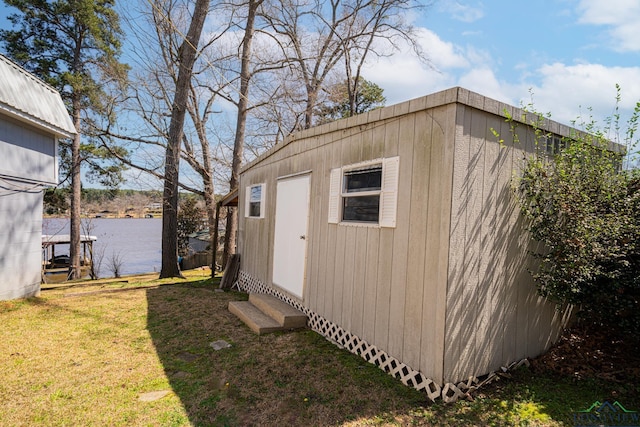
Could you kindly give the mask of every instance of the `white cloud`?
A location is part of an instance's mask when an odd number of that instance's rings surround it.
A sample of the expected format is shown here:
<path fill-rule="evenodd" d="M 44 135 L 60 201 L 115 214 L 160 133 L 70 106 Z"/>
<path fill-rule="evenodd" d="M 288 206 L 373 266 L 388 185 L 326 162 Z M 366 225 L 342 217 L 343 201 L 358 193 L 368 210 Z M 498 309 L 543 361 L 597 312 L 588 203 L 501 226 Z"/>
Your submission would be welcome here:
<path fill-rule="evenodd" d="M 629 116 L 640 96 L 640 67 L 609 67 L 599 64 L 587 64 L 568 65 L 561 63 L 545 64 L 529 76 L 538 82 L 530 85 L 523 83 L 511 88 L 514 98 L 519 99 L 526 104 L 530 101 L 528 92 L 530 88 L 533 93 L 533 101 L 537 110 L 544 113 L 550 112 L 553 119 L 568 124 L 580 116 L 587 117 L 591 114 L 601 125 L 603 119 L 612 115 L 615 104 L 616 90 L 615 85 L 620 84 L 622 99 L 620 105 L 623 120 Z"/>
<path fill-rule="evenodd" d="M 441 3 L 441 10 L 451 14 L 454 19 L 467 23 L 474 22 L 484 17 L 483 3 L 478 3 L 477 5 L 473 6 L 452 0 L 448 0 Z"/>
<path fill-rule="evenodd" d="M 470 70 L 459 78 L 457 85 L 489 97 L 496 100 L 510 104 L 513 104 L 513 99 L 507 91 L 508 85 L 504 82 L 500 82 L 493 71 L 488 66 L 481 66 L 483 67 L 475 68 Z"/>
<path fill-rule="evenodd" d="M 424 28 L 419 31 L 419 43 L 427 53 L 431 67 L 423 63 L 407 48 L 393 56 L 379 58 L 377 62 L 368 66 L 364 73 L 365 78 L 381 86 L 387 99 L 387 106 L 456 86 L 460 86 L 506 103 L 513 104 L 519 97 L 512 95 L 517 92 L 511 85 L 498 79 L 493 68 L 496 62 L 487 51 L 468 45 L 463 47 L 450 42 L 443 41 L 438 35 Z"/>
<path fill-rule="evenodd" d="M 463 36 L 468 37 L 478 37 L 482 35 L 483 35 L 483 31 L 479 30 L 475 30 L 477 31 L 464 31 L 460 34 Z"/>
<path fill-rule="evenodd" d="M 636 0 L 612 0 L 608 1 L 598 0 L 581 0 L 578 9 L 580 15 L 579 22 L 583 24 L 606 26 L 610 28 L 608 32 L 612 39 L 611 43 L 614 50 L 625 52 L 626 51 L 640 51 L 640 39 L 637 34 L 640 34 L 640 3 Z"/>
<path fill-rule="evenodd" d="M 530 63 L 516 63 L 509 78 L 499 72 L 500 64 L 485 51 L 470 45 L 462 46 L 442 40 L 438 35 L 423 28 L 420 32 L 420 42 L 431 60 L 433 67 L 429 68 L 422 63 L 407 49 L 390 57 L 379 58 L 378 62 L 369 66 L 365 71 L 364 76 L 382 87 L 389 105 L 425 95 L 454 86 L 460 86 L 506 103 L 517 106 L 530 103 L 532 95 L 535 108 L 542 113 L 550 112 L 553 119 L 568 124 L 579 116 L 592 114 L 599 122 L 612 115 L 615 104 L 616 90 L 615 85 L 619 84 L 622 89 L 622 101 L 620 105 L 623 121 L 630 116 L 636 102 L 640 100 L 640 67 L 609 66 L 590 62 L 569 64 L 561 62 L 548 62 L 542 56 L 531 63 L 544 64 L 532 67 Z"/>
<path fill-rule="evenodd" d="M 388 57 L 382 57 L 368 65 L 364 71 L 364 77 L 382 87 L 389 105 L 431 93 L 458 84 L 451 71 L 465 69 L 471 66 L 466 51 L 452 43 L 443 41 L 432 31 L 425 29 L 419 29 L 418 34 L 419 44 L 422 46 L 428 57 L 430 65 L 425 64 L 419 60 L 408 46 Z"/>
<path fill-rule="evenodd" d="M 469 66 L 469 61 L 466 52 L 461 48 L 450 42 L 444 42 L 437 34 L 427 29 L 423 28 L 418 30 L 419 43 L 427 54 L 428 58 L 435 68 L 439 69 L 458 68 L 464 68 Z"/>
<path fill-rule="evenodd" d="M 368 80 L 374 82 L 384 89 L 384 94 L 387 100 L 387 106 L 438 91 L 456 84 L 451 74 L 427 67 L 416 59 L 403 55 L 394 55 L 393 57 L 381 58 L 375 63 L 370 64 L 364 72 L 364 77 Z"/>

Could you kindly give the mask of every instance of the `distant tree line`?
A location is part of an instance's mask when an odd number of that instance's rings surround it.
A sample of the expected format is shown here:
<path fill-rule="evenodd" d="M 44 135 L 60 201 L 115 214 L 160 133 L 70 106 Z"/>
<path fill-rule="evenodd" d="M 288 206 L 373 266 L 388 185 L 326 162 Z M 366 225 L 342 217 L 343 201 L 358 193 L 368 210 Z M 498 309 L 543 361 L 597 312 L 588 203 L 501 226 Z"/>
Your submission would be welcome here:
<path fill-rule="evenodd" d="M 102 206 L 105 208 L 117 202 L 120 205 L 136 203 L 142 207 L 151 203 L 161 203 L 162 199 L 162 192 L 158 190 L 145 190 L 123 189 L 114 188 L 110 189 L 82 188 L 82 202 L 83 206 Z M 46 190 L 44 196 L 44 212 L 49 215 L 67 214 L 70 206 L 70 193 L 68 188 L 60 187 Z M 178 197 L 181 202 L 188 199 L 197 201 L 193 194 L 185 192 L 181 192 Z M 202 209 L 202 214 L 206 218 L 206 213 Z"/>

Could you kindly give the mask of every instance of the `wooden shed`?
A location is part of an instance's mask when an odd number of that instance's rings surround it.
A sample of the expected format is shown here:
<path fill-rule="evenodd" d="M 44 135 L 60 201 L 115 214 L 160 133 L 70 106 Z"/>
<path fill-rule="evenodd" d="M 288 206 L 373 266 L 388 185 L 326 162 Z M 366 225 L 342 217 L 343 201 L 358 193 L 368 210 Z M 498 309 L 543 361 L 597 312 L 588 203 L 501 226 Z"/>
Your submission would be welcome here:
<path fill-rule="evenodd" d="M 75 129 L 58 92 L 0 54 L 0 196 L 0 275 L 0 300 L 28 297 L 36 294 L 40 291 L 42 260 L 42 244 L 43 192 L 45 188 L 55 186 L 58 182 L 57 157 L 58 138 L 69 137 L 75 134 Z"/>
<path fill-rule="evenodd" d="M 532 243 L 523 228 L 511 185 L 525 155 L 535 149 L 533 128 L 519 122 L 515 144 L 507 114 L 516 119 L 522 116 L 521 110 L 459 87 L 296 133 L 246 166 L 240 176 L 238 251 L 242 256 L 238 287 L 246 292 L 272 294 L 309 315 L 309 326 L 330 340 L 386 370 L 406 384 L 427 392 L 430 398 L 456 399 L 464 388 L 477 382 L 478 378 L 544 351 L 558 338 L 570 314 L 539 297 L 528 269 L 535 265 L 528 253 Z M 572 128 L 547 120 L 544 129 L 557 136 L 570 136 Z"/>

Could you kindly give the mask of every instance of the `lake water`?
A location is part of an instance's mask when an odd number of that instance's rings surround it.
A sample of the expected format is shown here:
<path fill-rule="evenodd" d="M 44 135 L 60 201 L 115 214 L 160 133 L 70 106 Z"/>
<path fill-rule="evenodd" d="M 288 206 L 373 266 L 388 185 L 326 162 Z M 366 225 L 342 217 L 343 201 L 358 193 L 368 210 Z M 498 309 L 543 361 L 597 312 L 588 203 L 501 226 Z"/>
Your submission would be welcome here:
<path fill-rule="evenodd" d="M 99 272 L 99 276 L 104 277 L 113 276 L 109 264 L 112 259 L 117 258 L 121 259 L 121 274 L 135 274 L 153 272 L 159 272 L 161 265 L 161 246 L 162 218 L 136 219 L 132 218 L 114 219 L 97 218 L 88 220 L 83 219 L 83 226 L 92 229 L 89 233 L 84 229 L 80 232 L 84 234 L 90 234 L 96 236 L 97 240 L 94 244 L 94 258 L 98 262 L 99 255 L 103 254 Z M 69 219 L 45 218 L 43 222 L 43 234 L 69 234 Z M 56 255 L 63 254 L 68 254 L 68 246 L 56 245 Z"/>

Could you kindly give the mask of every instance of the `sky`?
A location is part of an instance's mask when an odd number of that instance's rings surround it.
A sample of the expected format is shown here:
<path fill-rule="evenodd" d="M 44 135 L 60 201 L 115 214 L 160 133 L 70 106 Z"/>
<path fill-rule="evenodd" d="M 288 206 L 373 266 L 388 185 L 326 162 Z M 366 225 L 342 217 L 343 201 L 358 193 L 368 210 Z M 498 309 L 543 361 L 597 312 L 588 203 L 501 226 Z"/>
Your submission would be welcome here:
<path fill-rule="evenodd" d="M 489 97 L 517 106 L 533 102 L 537 111 L 551 114 L 552 118 L 567 124 L 592 108 L 595 117 L 601 119 L 612 114 L 615 102 L 616 84 L 621 85 L 623 117 L 628 116 L 640 97 L 640 0 L 532 0 L 528 1 L 470 0 L 421 0 L 432 3 L 423 10 L 406 18 L 412 20 L 429 63 L 420 63 L 409 49 L 371 63 L 365 71 L 365 77 L 382 87 L 389 105 L 455 86 L 461 86 Z M 5 16 L 11 9 L 0 2 L 0 28 L 8 25 Z"/>
<path fill-rule="evenodd" d="M 427 56 L 428 63 L 421 63 L 407 47 L 391 56 L 372 61 L 364 71 L 364 78 L 381 86 L 390 105 L 456 86 L 460 86 L 517 107 L 533 103 L 536 111 L 550 114 L 553 119 L 568 124 L 580 116 L 585 117 L 591 113 L 600 124 L 614 113 L 617 83 L 621 88 L 621 113 L 623 124 L 640 98 L 640 0 L 531 0 L 527 1 L 471 0 L 421 0 L 430 3 L 425 9 L 405 17 L 415 26 L 419 42 Z M 8 25 L 5 16 L 10 10 L 0 1 L 0 29 Z"/>
<path fill-rule="evenodd" d="M 533 0 L 529 1 L 469 0 L 421 0 L 430 3 L 425 9 L 406 18 L 413 21 L 421 45 L 428 59 L 428 64 L 421 63 L 408 48 L 392 56 L 372 62 L 365 71 L 365 77 L 382 87 L 389 105 L 455 86 L 461 86 L 489 97 L 517 106 L 533 102 L 537 111 L 548 113 L 556 120 L 567 123 L 592 109 L 595 117 L 601 119 L 612 114 L 616 95 L 616 84 L 621 85 L 623 117 L 628 116 L 640 97 L 640 0 Z M 4 16 L 11 10 L 2 2 L 0 6 L 0 28 L 9 25 Z"/>
<path fill-rule="evenodd" d="M 622 101 L 620 105 L 623 119 L 629 116 L 640 96 L 640 0 L 543 0 L 521 1 L 435 0 L 432 4 L 414 18 L 414 24 L 430 63 L 430 67 L 420 63 L 408 50 L 391 58 L 385 58 L 370 66 L 364 76 L 384 88 L 388 105 L 455 86 L 461 86 L 489 97 L 517 106 L 533 103 L 537 111 L 550 114 L 553 119 L 568 124 L 579 116 L 586 117 L 592 108 L 594 118 L 600 121 L 613 114 L 616 96 L 616 83 L 621 86 Z"/>

